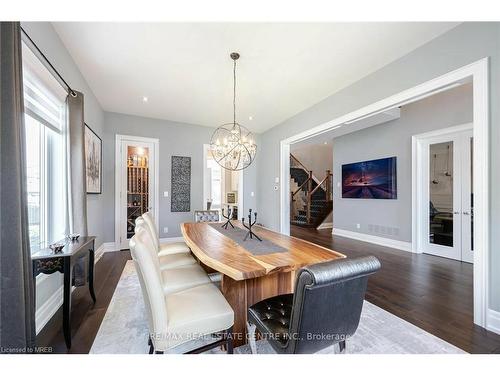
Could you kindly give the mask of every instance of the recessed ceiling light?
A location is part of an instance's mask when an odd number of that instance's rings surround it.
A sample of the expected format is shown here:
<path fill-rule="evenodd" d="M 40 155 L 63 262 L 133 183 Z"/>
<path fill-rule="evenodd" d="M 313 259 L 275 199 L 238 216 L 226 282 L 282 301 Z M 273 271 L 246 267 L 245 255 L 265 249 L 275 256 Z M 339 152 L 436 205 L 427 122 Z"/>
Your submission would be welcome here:
<path fill-rule="evenodd" d="M 148 101 L 148 97 L 144 96 L 143 95 L 142 101 L 145 103 L 149 102 Z"/>
<path fill-rule="evenodd" d="M 254 117 L 250 116 L 248 118 L 250 121 L 254 119 L 252 118 Z"/>
<path fill-rule="evenodd" d="M 327 145 L 329 143 L 326 141 L 325 140 L 324 145 Z"/>

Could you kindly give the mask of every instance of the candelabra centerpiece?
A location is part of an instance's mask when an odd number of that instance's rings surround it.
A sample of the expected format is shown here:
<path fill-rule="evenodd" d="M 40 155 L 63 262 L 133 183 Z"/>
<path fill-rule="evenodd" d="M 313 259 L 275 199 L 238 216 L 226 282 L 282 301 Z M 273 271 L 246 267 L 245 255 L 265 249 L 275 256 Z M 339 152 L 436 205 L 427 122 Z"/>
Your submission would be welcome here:
<path fill-rule="evenodd" d="M 242 218 L 242 223 L 245 228 L 249 230 L 248 231 L 244 238 L 245 242 L 249 236 L 251 240 L 254 237 L 260 241 L 263 241 L 253 232 L 252 228 L 255 223 L 256 223 L 257 219 L 257 214 L 255 211 L 254 216 L 254 220 L 252 223 L 252 209 L 249 209 L 248 221 L 248 225 L 245 224 L 245 218 Z"/>
<path fill-rule="evenodd" d="M 228 213 L 226 217 L 225 212 L 223 207 L 221 211 L 222 217 L 226 219 L 226 221 L 222 226 L 222 228 L 227 229 L 229 224 L 234 230 L 234 226 L 231 222 L 232 214 L 232 210 L 229 206 L 228 209 Z"/>

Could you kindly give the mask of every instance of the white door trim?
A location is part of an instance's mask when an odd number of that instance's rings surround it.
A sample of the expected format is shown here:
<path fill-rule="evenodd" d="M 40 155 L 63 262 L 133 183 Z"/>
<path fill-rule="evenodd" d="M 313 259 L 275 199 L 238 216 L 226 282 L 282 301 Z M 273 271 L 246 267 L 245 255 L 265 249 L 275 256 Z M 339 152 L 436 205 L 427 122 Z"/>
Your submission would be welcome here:
<path fill-rule="evenodd" d="M 345 127 L 354 121 L 405 104 L 415 101 L 448 88 L 471 78 L 473 82 L 473 112 L 474 134 L 474 151 L 473 160 L 474 168 L 475 216 L 474 253 L 474 323 L 486 328 L 486 314 L 488 305 L 489 287 L 488 267 L 489 263 L 489 118 L 489 58 L 487 57 L 475 62 L 388 97 L 352 112 L 284 139 L 280 143 L 280 232 L 288 235 L 290 230 L 289 221 L 289 161 L 290 145 L 334 129 L 338 127 Z"/>
<path fill-rule="evenodd" d="M 123 141 L 136 142 L 146 142 L 154 144 L 154 168 L 153 172 L 154 176 L 153 197 L 154 201 L 153 212 L 155 224 L 158 231 L 159 223 L 159 146 L 159 139 L 135 136 L 116 134 L 115 141 L 115 238 L 115 247 L 117 251 L 121 248 L 120 239 L 120 220 L 121 190 L 122 172 L 120 160 L 121 160 L 121 145 Z"/>
<path fill-rule="evenodd" d="M 428 167 L 428 160 L 423 161 L 422 156 L 425 151 L 423 147 L 427 147 L 429 140 L 439 142 L 439 138 L 443 137 L 443 142 L 447 141 L 446 137 L 467 131 L 473 131 L 473 123 L 459 125 L 419 134 L 412 136 L 412 243 L 412 252 L 417 253 L 422 253 L 424 246 L 421 239 L 426 238 L 426 229 L 422 224 L 422 215 L 427 214 L 426 205 L 428 206 L 428 201 L 423 198 L 423 189 L 420 185 L 426 179 L 424 175 L 424 169 Z"/>
<path fill-rule="evenodd" d="M 207 193 L 205 190 L 205 183 L 208 176 L 207 173 L 207 155 L 210 145 L 208 144 L 203 144 L 203 156 L 202 160 L 203 164 L 203 199 L 201 207 L 202 207 L 202 210 L 205 210 L 207 205 L 208 197 Z"/>

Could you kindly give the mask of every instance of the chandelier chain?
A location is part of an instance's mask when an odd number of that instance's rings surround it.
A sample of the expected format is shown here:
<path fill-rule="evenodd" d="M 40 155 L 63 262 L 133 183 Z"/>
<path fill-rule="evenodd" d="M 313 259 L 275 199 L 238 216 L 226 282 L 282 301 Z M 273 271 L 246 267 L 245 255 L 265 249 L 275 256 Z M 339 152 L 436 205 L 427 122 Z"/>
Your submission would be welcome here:
<path fill-rule="evenodd" d="M 233 124 L 236 124 L 236 60 L 233 60 L 233 102 Z"/>

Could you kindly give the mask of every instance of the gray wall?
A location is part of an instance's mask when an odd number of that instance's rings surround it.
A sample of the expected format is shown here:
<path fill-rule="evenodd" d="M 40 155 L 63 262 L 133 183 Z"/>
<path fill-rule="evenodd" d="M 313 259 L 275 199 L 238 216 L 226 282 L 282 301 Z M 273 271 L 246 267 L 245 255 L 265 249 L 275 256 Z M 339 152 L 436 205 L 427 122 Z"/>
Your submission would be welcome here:
<path fill-rule="evenodd" d="M 500 231 L 496 230 L 500 224 L 500 196 L 495 193 L 500 182 L 500 170 L 499 166 L 500 148 L 497 147 L 500 135 L 500 116 L 498 103 L 500 99 L 500 23 L 464 23 L 383 68 L 340 91 L 262 134 L 258 167 L 259 177 L 258 204 L 263 224 L 274 229 L 279 229 L 279 192 L 273 190 L 274 178 L 279 176 L 279 141 L 307 129 L 321 124 L 345 114 L 483 58 L 490 57 L 490 135 L 491 143 L 490 166 L 491 216 L 490 253 L 490 308 L 500 311 Z"/>
<path fill-rule="evenodd" d="M 213 128 L 174 122 L 106 112 L 105 117 L 104 146 L 104 206 L 106 214 L 104 224 L 105 242 L 114 242 L 115 208 L 115 134 L 139 136 L 159 139 L 159 219 L 160 237 L 181 237 L 180 223 L 193 220 L 195 210 L 203 208 L 203 144 L 209 143 Z M 186 156 L 191 157 L 191 212 L 184 213 L 170 212 L 171 172 L 171 156 Z M 255 164 L 244 171 L 244 207 L 253 207 L 256 197 L 250 197 L 251 191 L 256 191 L 255 182 Z M 169 198 L 163 197 L 163 191 L 169 191 Z M 163 233 L 163 227 L 168 227 L 170 231 L 166 234 Z"/>
<path fill-rule="evenodd" d="M 402 241 L 411 242 L 412 218 L 412 151 L 411 136 L 434 130 L 472 122 L 472 85 L 467 84 L 402 107 L 400 119 L 342 136 L 334 139 L 333 153 L 334 189 L 334 205 L 335 209 L 333 221 L 335 228 L 375 235 Z M 397 156 L 397 200 L 353 199 L 345 199 L 341 197 L 341 187 L 337 186 L 341 181 L 341 165 L 354 162 Z M 355 226 L 360 223 L 360 230 Z"/>
<path fill-rule="evenodd" d="M 326 176 L 326 170 L 332 171 L 333 159 L 332 144 L 331 141 L 327 144 L 322 143 L 320 144 L 308 144 L 298 143 L 291 146 L 291 152 L 307 169 L 312 170 L 314 176 L 320 181 Z"/>
<path fill-rule="evenodd" d="M 104 114 L 96 98 L 57 34 L 50 23 L 46 22 L 22 22 L 22 26 L 64 78 L 75 90 L 81 91 L 84 95 L 84 114 L 85 120 L 90 127 L 102 138 L 103 134 L 104 118 Z M 104 217 L 104 199 L 103 195 L 87 195 L 88 222 L 89 234 L 97 236 L 96 243 L 96 248 L 102 244 L 105 236 L 103 227 Z M 62 286 L 62 275 L 57 273 L 41 278 L 44 282 L 39 282 L 37 286 L 37 309 Z"/>

